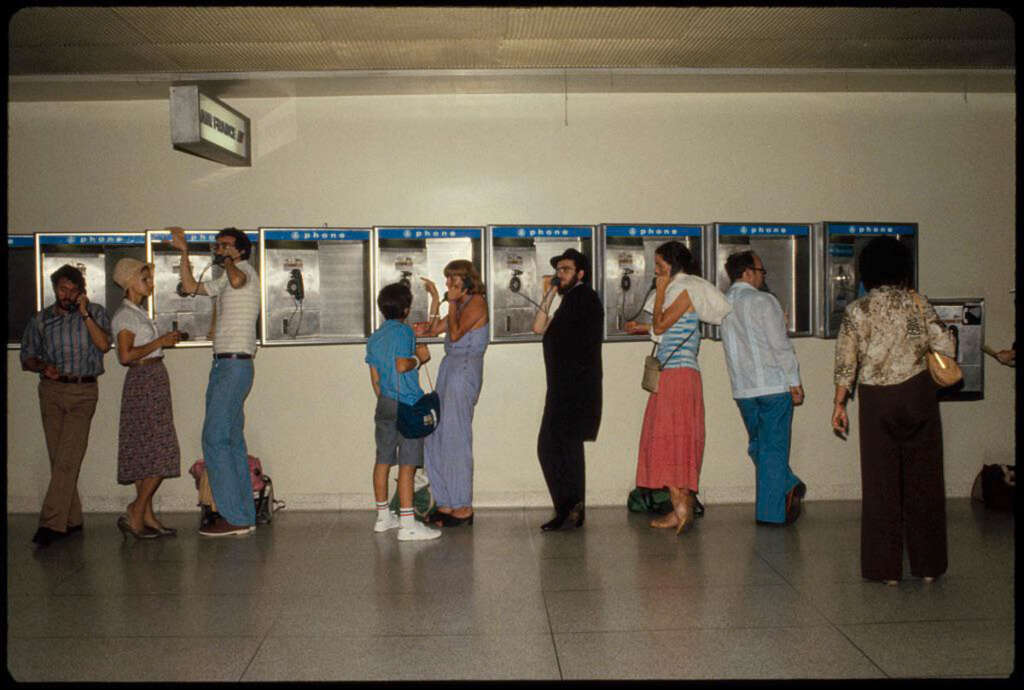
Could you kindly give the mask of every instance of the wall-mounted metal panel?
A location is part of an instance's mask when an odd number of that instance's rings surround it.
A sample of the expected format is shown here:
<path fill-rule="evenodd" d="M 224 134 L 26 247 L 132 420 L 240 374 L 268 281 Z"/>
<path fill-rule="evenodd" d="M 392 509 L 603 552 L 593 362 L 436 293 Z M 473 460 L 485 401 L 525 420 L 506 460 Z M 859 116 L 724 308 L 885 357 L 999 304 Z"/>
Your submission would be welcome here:
<path fill-rule="evenodd" d="M 708 260 L 712 264 L 705 269 L 705 275 L 725 293 L 730 288 L 731 282 L 725 269 L 725 262 L 731 254 L 749 250 L 754 251 L 762 260 L 766 273 L 765 289 L 777 298 L 785 314 L 789 336 L 812 336 L 815 328 L 815 312 L 813 308 L 813 277 L 816 262 L 811 243 L 812 225 L 787 223 L 715 223 L 710 226 Z M 720 339 L 719 327 L 711 326 L 710 337 Z"/>
<path fill-rule="evenodd" d="M 655 250 L 663 243 L 674 240 L 682 242 L 691 252 L 696 262 L 703 264 L 703 225 L 632 223 L 601 224 L 599 247 L 600 262 L 603 268 L 603 290 L 605 309 L 605 340 L 610 341 L 647 339 L 649 335 L 632 335 L 625 332 L 623 325 L 628 321 L 650 323 L 651 314 L 643 310 L 645 302 L 653 292 Z"/>
<path fill-rule="evenodd" d="M 836 337 L 846 306 L 855 299 L 865 294 L 857 267 L 860 252 L 866 244 L 876 237 L 888 235 L 896 238 L 911 249 L 914 263 L 913 285 L 916 290 L 918 280 L 917 259 L 918 227 L 915 223 L 847 222 L 825 222 L 814 225 L 814 253 L 819 268 L 814 277 L 814 300 L 817 326 L 814 333 L 819 337 L 832 338 Z"/>
<path fill-rule="evenodd" d="M 488 298 L 492 342 L 518 342 L 539 341 L 543 337 L 532 332 L 532 326 L 537 309 L 543 297 L 543 276 L 554 274 L 549 260 L 571 247 L 587 255 L 592 267 L 591 285 L 601 294 L 601 275 L 600 262 L 594 253 L 596 236 L 595 227 L 588 225 L 491 225 L 487 236 Z M 551 310 L 552 315 L 561 301 L 556 297 Z"/>
<path fill-rule="evenodd" d="M 372 273 L 372 228 L 260 228 L 262 307 L 262 340 L 264 345 L 284 345 L 330 343 L 365 342 L 371 331 L 373 306 Z"/>
<path fill-rule="evenodd" d="M 450 261 L 459 259 L 472 261 L 482 276 L 487 275 L 483 266 L 483 226 L 377 226 L 375 230 L 376 253 L 375 268 L 376 292 L 389 283 L 402 282 L 409 286 L 413 294 L 413 302 L 407 324 L 422 322 L 428 320 L 429 298 L 422 278 L 428 278 L 435 283 L 442 298 L 445 292 L 444 268 Z M 383 317 L 374 306 L 374 329 L 383 323 Z M 439 342 L 443 338 L 423 338 L 424 342 Z M 375 293 L 372 300 L 375 306 L 376 300 Z"/>
<path fill-rule="evenodd" d="M 36 269 L 35 250 L 35 241 L 33 235 L 7 235 L 7 268 L 8 272 L 7 313 L 7 337 L 8 349 L 18 348 L 26 325 L 36 309 L 36 296 L 38 288 L 39 273 Z"/>
<path fill-rule="evenodd" d="M 187 339 L 181 341 L 177 346 L 211 346 L 216 317 L 213 299 L 204 295 L 185 293 L 182 286 L 179 272 L 181 253 L 171 245 L 171 233 L 167 230 L 151 230 L 146 233 L 146 251 L 148 260 L 154 264 L 154 293 L 150 308 L 150 314 L 156 321 L 159 332 L 178 330 L 187 334 Z M 223 269 L 213 263 L 215 242 L 219 230 L 186 230 L 185 235 L 194 278 L 200 282 L 206 282 L 221 275 Z M 259 233 L 252 231 L 244 231 L 252 244 L 249 261 L 258 273 L 260 269 Z M 257 324 L 257 337 L 261 327 Z"/>
<path fill-rule="evenodd" d="M 39 233 L 35 235 L 36 258 L 38 273 L 36 296 L 36 308 L 40 309 L 56 302 L 50 275 L 66 263 L 82 271 L 86 284 L 86 290 L 89 300 L 104 307 L 112 315 L 120 305 L 125 291 L 113 282 L 113 272 L 118 261 L 125 256 L 144 261 L 146 256 L 144 233 L 118 232 Z"/>
<path fill-rule="evenodd" d="M 956 348 L 955 358 L 963 373 L 963 380 L 956 385 L 938 390 L 939 399 L 952 401 L 979 400 L 984 399 L 984 358 L 983 349 L 984 341 L 985 309 L 984 298 L 928 298 L 939 317 L 953 334 Z"/>

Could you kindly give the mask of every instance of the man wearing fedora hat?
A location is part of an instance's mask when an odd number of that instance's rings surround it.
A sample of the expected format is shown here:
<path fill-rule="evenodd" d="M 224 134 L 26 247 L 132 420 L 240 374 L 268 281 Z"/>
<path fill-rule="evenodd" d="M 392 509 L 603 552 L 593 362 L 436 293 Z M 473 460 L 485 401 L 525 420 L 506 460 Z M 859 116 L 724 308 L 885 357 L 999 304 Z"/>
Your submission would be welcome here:
<path fill-rule="evenodd" d="M 82 272 L 73 266 L 64 264 L 50 276 L 56 298 L 54 304 L 33 315 L 26 327 L 22 338 L 20 356 L 23 370 L 39 374 L 39 396 L 42 421 L 51 469 L 51 476 L 41 511 L 38 529 L 32 539 L 40 548 L 83 529 L 82 508 L 76 483 L 88 443 L 89 433 L 98 398 L 97 378 L 104 373 L 103 356 L 111 348 L 110 319 L 104 307 L 90 302 L 87 296 L 85 278 Z"/>
<path fill-rule="evenodd" d="M 596 441 L 602 409 L 602 366 L 601 351 L 603 324 L 603 308 L 599 298 L 590 285 L 591 276 L 589 258 L 575 249 L 571 248 L 550 260 L 557 276 L 544 278 L 545 294 L 533 325 L 534 333 L 543 334 L 543 347 L 547 384 L 545 405 L 538 438 L 538 456 L 553 504 L 555 517 L 540 527 L 545 531 L 558 529 L 566 525 L 581 527 L 584 521 L 585 485 L 584 441 Z M 553 316 L 549 314 L 556 290 L 563 300 Z"/>

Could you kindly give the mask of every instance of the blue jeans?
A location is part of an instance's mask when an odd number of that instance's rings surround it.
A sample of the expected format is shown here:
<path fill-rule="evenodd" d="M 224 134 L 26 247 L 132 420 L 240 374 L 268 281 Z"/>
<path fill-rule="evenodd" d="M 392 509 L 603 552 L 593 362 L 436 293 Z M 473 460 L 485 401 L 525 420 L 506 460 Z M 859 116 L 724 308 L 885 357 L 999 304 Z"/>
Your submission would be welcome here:
<path fill-rule="evenodd" d="M 217 511 L 226 521 L 234 525 L 245 526 L 255 524 L 255 508 L 244 434 L 244 402 L 252 386 L 254 371 L 253 360 L 215 359 L 210 373 L 206 397 L 206 405 L 202 439 L 204 458 Z"/>
<path fill-rule="evenodd" d="M 791 396 L 789 392 L 736 400 L 749 436 L 748 453 L 756 468 L 756 519 L 763 522 L 784 523 L 786 516 L 786 494 L 801 481 L 790 469 L 789 458 L 793 405 Z"/>

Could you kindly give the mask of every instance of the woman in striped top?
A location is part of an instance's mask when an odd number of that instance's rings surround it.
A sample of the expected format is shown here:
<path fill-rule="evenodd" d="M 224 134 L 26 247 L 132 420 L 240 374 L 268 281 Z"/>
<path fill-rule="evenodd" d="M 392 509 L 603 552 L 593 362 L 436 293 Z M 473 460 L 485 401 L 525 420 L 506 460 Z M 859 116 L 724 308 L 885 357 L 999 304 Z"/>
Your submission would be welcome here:
<path fill-rule="evenodd" d="M 673 512 L 652 521 L 650 525 L 657 528 L 674 528 L 677 534 L 691 527 L 694 521 L 694 506 L 702 460 L 705 436 L 702 384 L 697 359 L 700 343 L 699 320 L 689 294 L 679 283 L 683 274 L 697 274 L 696 262 L 685 245 L 677 241 L 669 241 L 659 246 L 655 253 L 655 270 L 656 282 L 652 322 L 649 326 L 631 322 L 626 325 L 629 332 L 650 332 L 658 343 L 656 355 L 663 365 L 659 379 L 658 392 L 650 394 L 644 416 L 638 454 L 636 486 L 655 489 L 668 488 L 673 505 Z"/>

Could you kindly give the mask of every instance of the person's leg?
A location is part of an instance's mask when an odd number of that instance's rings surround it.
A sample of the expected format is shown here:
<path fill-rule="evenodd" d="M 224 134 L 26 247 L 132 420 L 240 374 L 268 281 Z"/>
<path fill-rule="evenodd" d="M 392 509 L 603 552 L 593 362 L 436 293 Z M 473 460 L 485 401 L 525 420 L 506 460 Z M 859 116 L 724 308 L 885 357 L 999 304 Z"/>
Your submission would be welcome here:
<path fill-rule="evenodd" d="M 247 459 L 243 452 L 239 458 L 239 440 L 232 437 L 238 433 L 239 424 L 245 422 L 242 407 L 252 383 L 252 360 L 215 360 L 210 376 L 206 399 L 206 413 L 202 436 L 203 451 L 212 491 L 219 513 L 228 523 L 239 526 L 255 525 L 255 512 Z"/>
<path fill-rule="evenodd" d="M 748 435 L 748 455 L 755 469 L 755 519 L 759 521 L 767 521 L 781 522 L 782 518 L 772 520 L 762 517 L 766 512 L 764 506 L 762 471 L 759 452 L 760 446 L 760 406 L 757 398 L 734 399 Z"/>
<path fill-rule="evenodd" d="M 147 513 L 152 516 L 152 508 L 151 503 L 153 495 L 162 481 L 162 477 L 148 477 L 134 482 L 137 494 L 136 499 L 127 506 L 127 513 L 132 530 L 140 533 L 146 525 L 145 520 Z"/>
<path fill-rule="evenodd" d="M 936 577 L 945 573 L 948 566 L 947 539 L 941 422 L 934 384 L 927 375 L 913 381 L 917 415 L 922 420 L 914 435 L 904 447 L 903 479 L 904 483 L 904 513 L 907 547 L 911 574 L 918 577 Z"/>
<path fill-rule="evenodd" d="M 51 479 L 43 505 L 40 520 L 40 525 L 65 534 L 68 529 L 82 524 L 82 509 L 77 487 L 77 480 L 87 447 L 90 427 L 98 399 L 98 384 L 57 384 L 51 385 L 64 389 L 54 393 L 55 405 L 63 411 L 55 457 L 51 470 Z M 48 403 L 47 407 L 52 410 L 53 406 Z"/>
<path fill-rule="evenodd" d="M 565 461 L 565 450 L 560 446 L 561 437 L 555 432 L 554 425 L 550 415 L 546 411 L 543 417 L 538 435 L 537 454 L 542 471 L 556 515 L 564 516 L 572 506 L 566 505 L 563 496 L 562 481 L 564 471 L 562 467 Z"/>
<path fill-rule="evenodd" d="M 786 493 L 796 484 L 788 465 L 793 407 L 791 395 L 787 393 L 756 398 L 759 409 L 758 428 L 757 519 L 765 522 L 784 523 L 786 519 Z"/>
<path fill-rule="evenodd" d="M 447 460 L 445 449 L 445 445 L 442 441 L 442 429 L 447 419 L 443 416 L 438 429 L 424 440 L 424 470 L 430 483 L 431 493 L 435 502 L 437 511 L 447 513 L 452 512 L 452 501 L 449 490 Z"/>
<path fill-rule="evenodd" d="M 166 529 L 165 527 L 156 516 L 153 506 L 153 500 L 158 489 L 165 477 L 153 477 L 154 485 L 149 493 L 148 498 L 145 503 L 145 509 L 143 515 L 143 522 L 145 526 L 157 529 Z"/>
<path fill-rule="evenodd" d="M 896 411 L 887 403 L 895 393 L 888 390 L 891 386 L 862 386 L 859 391 L 860 402 L 858 406 L 862 487 L 861 564 L 862 576 L 867 579 L 892 581 L 900 579 L 902 570 L 902 512 L 901 461 L 899 447 L 889 434 L 888 423 Z"/>

